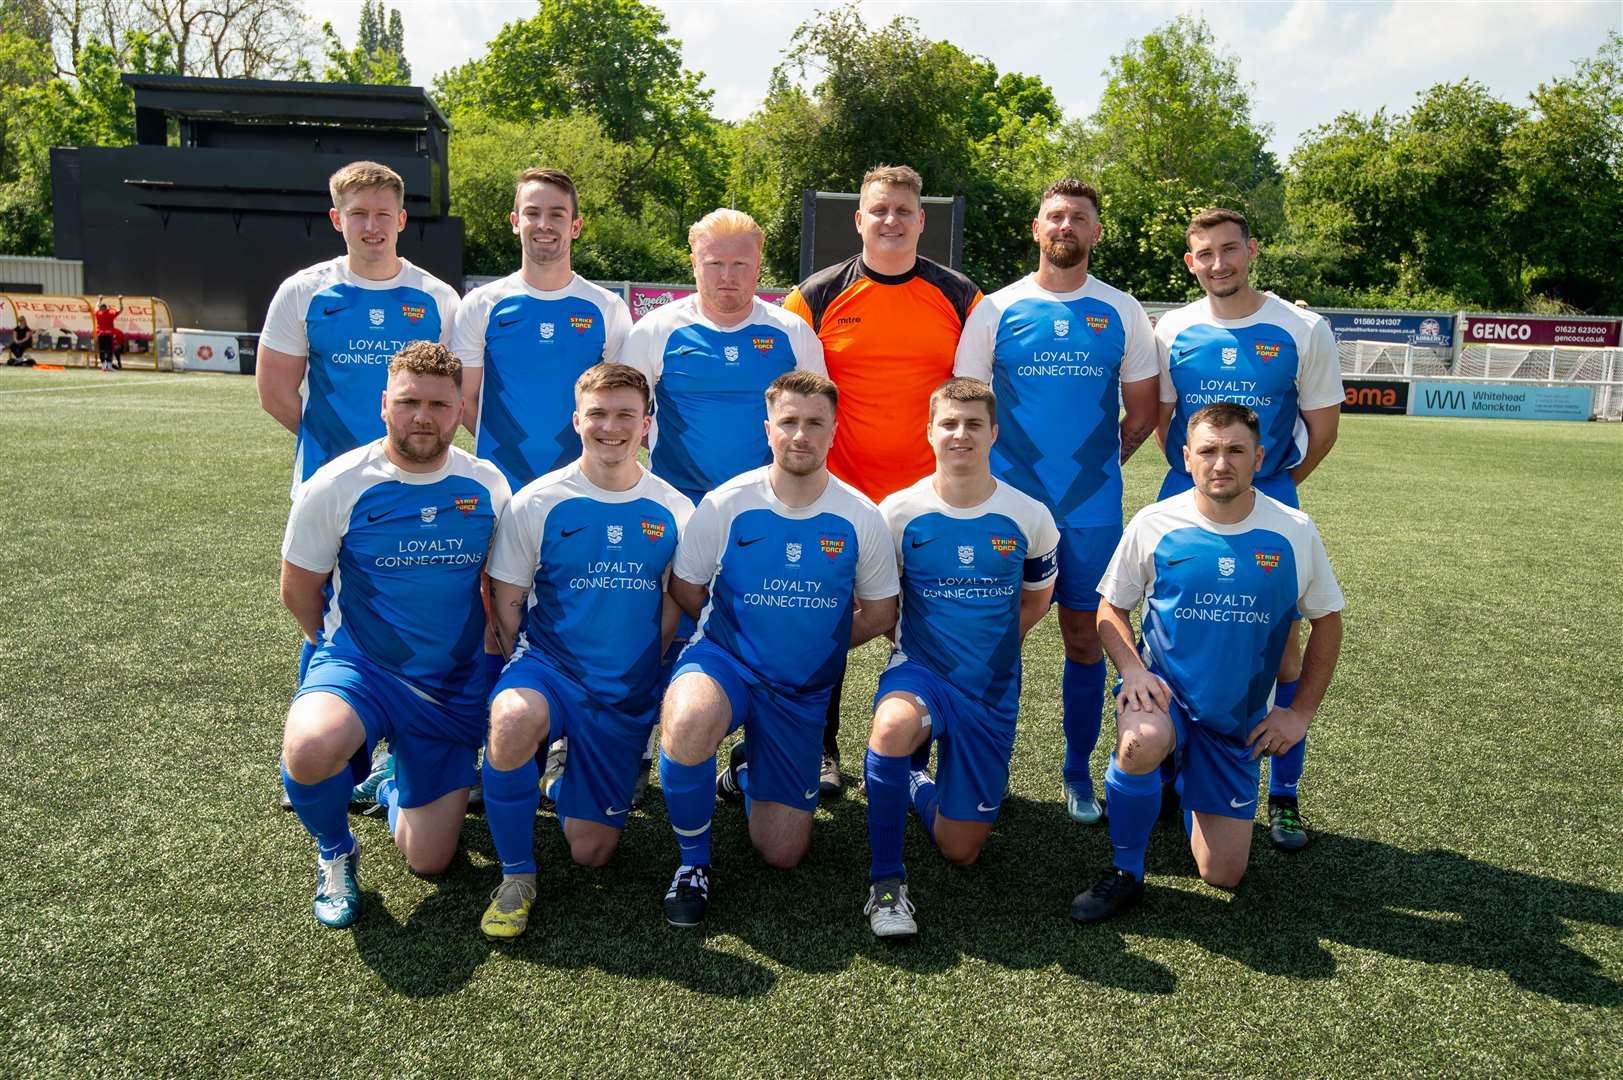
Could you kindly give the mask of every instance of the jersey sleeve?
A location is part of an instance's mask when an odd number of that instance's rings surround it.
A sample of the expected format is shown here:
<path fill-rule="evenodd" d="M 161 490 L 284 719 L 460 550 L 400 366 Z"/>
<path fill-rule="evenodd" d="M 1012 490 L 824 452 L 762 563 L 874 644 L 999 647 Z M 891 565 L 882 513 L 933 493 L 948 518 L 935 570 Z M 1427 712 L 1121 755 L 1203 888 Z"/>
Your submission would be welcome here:
<path fill-rule="evenodd" d="M 620 358 L 633 327 L 630 312 L 623 299 L 617 294 L 611 293 L 603 309 L 605 336 L 603 360 L 614 361 Z"/>
<path fill-rule="evenodd" d="M 339 519 L 342 509 L 339 505 L 338 493 L 327 477 L 319 474 L 298 488 L 284 535 L 280 556 L 289 563 L 316 574 L 329 574 L 336 564 L 342 535 Z"/>
<path fill-rule="evenodd" d="M 707 586 L 713 579 L 719 565 L 720 555 L 725 538 L 720 508 L 711 497 L 706 496 L 687 520 L 686 527 L 679 530 L 679 540 L 672 566 L 674 574 L 686 582 Z"/>
<path fill-rule="evenodd" d="M 796 318 L 788 329 L 797 369 L 827 376 L 827 372 L 823 344 L 809 324 L 802 318 Z"/>
<path fill-rule="evenodd" d="M 797 285 L 785 298 L 782 305 L 784 310 L 792 313 L 801 319 L 809 326 L 813 326 L 813 318 L 811 310 L 805 300 L 799 287 Z"/>
<path fill-rule="evenodd" d="M 485 340 L 489 316 L 495 302 L 495 289 L 477 289 L 459 305 L 453 318 L 453 332 L 449 347 L 465 368 L 481 368 L 484 363 Z"/>
<path fill-rule="evenodd" d="M 1164 329 L 1165 321 L 1164 316 L 1162 322 L 1155 325 L 1153 333 L 1159 379 L 1159 401 L 1166 404 L 1174 403 L 1177 399 L 1177 393 L 1170 374 L 1171 332 Z"/>
<path fill-rule="evenodd" d="M 296 275 L 283 281 L 272 299 L 260 337 L 260 342 L 272 350 L 292 356 L 308 356 L 309 347 L 305 317 L 309 299 L 308 291 L 303 285 L 303 275 Z"/>
<path fill-rule="evenodd" d="M 657 384 L 662 374 L 664 342 L 667 336 L 661 329 L 663 321 L 650 316 L 632 326 L 618 352 L 618 362 L 636 368 L 647 380 L 651 391 Z"/>
<path fill-rule="evenodd" d="M 1153 576 L 1153 551 L 1147 548 L 1146 530 L 1142 526 L 1140 513 L 1130 522 L 1098 586 L 1098 591 L 1104 601 L 1116 607 L 1131 611 L 1142 600 Z"/>
<path fill-rule="evenodd" d="M 1027 551 L 1022 579 L 1022 587 L 1027 590 L 1036 590 L 1049 587 L 1056 579 L 1058 570 L 1057 551 L 1060 537 L 1052 515 L 1045 505 L 1037 504 L 1032 524 L 1028 526 Z"/>
<path fill-rule="evenodd" d="M 547 510 L 530 497 L 511 500 L 499 516 L 488 567 L 491 578 L 529 590 L 533 585 L 539 560 L 541 533 Z"/>
<path fill-rule="evenodd" d="M 1327 551 L 1316 528 L 1311 527 L 1303 545 L 1307 550 L 1298 554 L 1297 564 L 1305 579 L 1299 583 L 1300 591 L 1297 607 L 1303 617 L 1312 620 L 1344 609 L 1345 599 L 1328 559 Z"/>
<path fill-rule="evenodd" d="M 858 532 L 859 552 L 855 586 L 855 594 L 859 600 L 872 600 L 885 599 L 900 594 L 900 584 L 897 563 L 897 543 L 884 519 L 876 509 L 870 509 L 855 522 Z"/>
<path fill-rule="evenodd" d="M 1129 297 L 1123 314 L 1127 332 L 1127 339 L 1120 372 L 1120 382 L 1125 383 L 1136 382 L 1156 377 L 1161 371 L 1158 340 L 1142 306 L 1137 300 Z"/>
<path fill-rule="evenodd" d="M 431 292 L 439 307 L 441 330 L 439 344 L 454 352 L 453 340 L 456 316 L 462 300 L 453 288 L 447 283 L 436 281 Z"/>
<path fill-rule="evenodd" d="M 953 376 L 973 378 L 991 384 L 999 313 L 995 304 L 982 302 L 974 307 L 963 329 L 956 351 L 953 372 Z"/>
<path fill-rule="evenodd" d="M 1341 378 L 1339 358 L 1333 333 L 1328 320 L 1320 318 L 1312 327 L 1306 352 L 1298 369 L 1298 407 L 1303 411 L 1324 408 L 1345 402 L 1345 392 Z"/>

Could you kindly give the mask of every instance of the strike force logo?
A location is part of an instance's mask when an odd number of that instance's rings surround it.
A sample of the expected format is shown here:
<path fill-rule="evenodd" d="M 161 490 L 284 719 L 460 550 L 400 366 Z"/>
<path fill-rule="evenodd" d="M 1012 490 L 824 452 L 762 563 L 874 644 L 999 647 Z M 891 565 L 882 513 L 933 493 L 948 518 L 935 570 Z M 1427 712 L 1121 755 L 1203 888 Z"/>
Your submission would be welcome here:
<path fill-rule="evenodd" d="M 754 348 L 763 355 L 768 354 L 773 351 L 775 344 L 775 340 L 770 337 L 753 337 L 751 340 Z"/>
<path fill-rule="evenodd" d="M 589 330 L 594 324 L 594 317 L 590 315 L 574 315 L 569 318 L 570 325 L 578 333 L 584 333 Z"/>
<path fill-rule="evenodd" d="M 651 541 L 656 541 L 663 538 L 666 532 L 666 527 L 665 523 L 651 521 L 645 519 L 640 521 L 640 527 L 644 535 Z"/>
<path fill-rule="evenodd" d="M 1281 559 L 1281 554 L 1277 552 L 1266 552 L 1258 550 L 1253 553 L 1256 564 L 1266 573 L 1271 572 L 1278 567 Z"/>
<path fill-rule="evenodd" d="M 1017 541 L 1015 537 L 992 536 L 990 541 L 992 548 L 1001 555 L 1006 557 L 1015 552 L 1017 548 Z"/>
<path fill-rule="evenodd" d="M 471 514 L 477 507 L 480 501 L 478 496 L 468 496 L 466 497 L 453 497 L 453 503 L 456 509 L 466 516 Z"/>
<path fill-rule="evenodd" d="M 1101 333 L 1109 327 L 1110 323 L 1109 317 L 1104 315 L 1088 315 L 1086 319 L 1087 324 L 1091 330 L 1097 334 Z"/>
<path fill-rule="evenodd" d="M 821 537 L 819 542 L 821 550 L 832 560 L 842 554 L 845 549 L 846 543 L 846 538 Z"/>
<path fill-rule="evenodd" d="M 1254 350 L 1256 355 L 1266 363 L 1278 357 L 1281 347 L 1278 343 L 1263 343 L 1259 342 L 1254 344 Z"/>
<path fill-rule="evenodd" d="M 422 305 L 413 305 L 401 304 L 401 313 L 412 323 L 416 323 L 425 317 L 426 313 L 426 307 Z"/>

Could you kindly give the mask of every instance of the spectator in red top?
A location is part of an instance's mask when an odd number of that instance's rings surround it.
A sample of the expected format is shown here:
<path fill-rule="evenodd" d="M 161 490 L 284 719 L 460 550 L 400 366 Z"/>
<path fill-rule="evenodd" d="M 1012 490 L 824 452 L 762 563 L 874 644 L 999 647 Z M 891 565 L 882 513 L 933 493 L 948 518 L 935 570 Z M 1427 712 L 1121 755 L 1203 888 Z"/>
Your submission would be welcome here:
<path fill-rule="evenodd" d="M 113 370 L 115 366 L 121 369 L 121 361 L 117 356 L 114 349 L 115 321 L 122 312 L 125 298 L 120 294 L 118 308 L 110 310 L 103 295 L 98 297 L 97 306 L 93 314 L 100 369 L 106 371 Z"/>

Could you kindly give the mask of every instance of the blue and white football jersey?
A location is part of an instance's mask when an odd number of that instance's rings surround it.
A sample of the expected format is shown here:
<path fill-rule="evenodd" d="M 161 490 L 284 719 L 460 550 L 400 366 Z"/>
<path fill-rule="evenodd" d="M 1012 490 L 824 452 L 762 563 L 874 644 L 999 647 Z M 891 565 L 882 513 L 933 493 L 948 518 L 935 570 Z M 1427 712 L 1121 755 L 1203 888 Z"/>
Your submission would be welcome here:
<path fill-rule="evenodd" d="M 940 499 L 929 476 L 910 486 L 885 498 L 879 509 L 894 539 L 896 558 L 900 566 L 901 606 L 897 652 L 920 663 L 1012 725 L 1018 712 L 1021 676 L 1020 604 L 1022 591 L 1050 588 L 1057 574 L 1058 530 L 1046 506 L 1001 480 L 992 496 L 974 508 L 955 507 Z"/>
<path fill-rule="evenodd" d="M 576 681 L 593 698 L 625 713 L 642 714 L 651 708 L 660 665 L 661 611 L 667 572 L 694 506 L 674 488 L 646 471 L 636 486 L 624 491 L 606 491 L 589 482 L 576 461 L 531 483 L 516 493 L 498 527 L 490 569 L 491 577 L 529 590 L 526 612 L 513 656 L 537 649 L 555 670 Z"/>
<path fill-rule="evenodd" d="M 349 450 L 384 436 L 380 399 L 386 387 L 388 363 L 407 343 L 424 339 L 448 345 L 458 300 L 453 288 L 404 259 L 397 276 L 379 282 L 351 274 L 346 255 L 301 270 L 283 282 L 270 303 L 260 341 L 271 350 L 308 359 L 306 374 L 301 386 L 302 412 L 296 443 L 293 489 L 310 478 L 320 467 Z"/>
<path fill-rule="evenodd" d="M 1088 528 L 1120 525 L 1122 494 L 1119 384 L 1155 378 L 1158 372 L 1154 334 L 1144 310 L 1134 298 L 1090 276 L 1079 289 L 1064 294 L 1047 291 L 1030 275 L 985 298 L 971 313 L 958 346 L 953 374 L 987 381 L 997 394 L 999 434 L 990 458 L 994 474 L 1049 507 L 1062 528 Z"/>
<path fill-rule="evenodd" d="M 775 378 L 796 368 L 826 375 L 822 345 L 807 321 L 755 297 L 751 313 L 741 324 L 724 330 L 703 315 L 697 294 L 662 306 L 636 323 L 619 358 L 646 376 L 655 394 L 655 422 L 649 436 L 651 470 L 682 491 L 703 493 L 742 473 L 771 462 L 764 430 L 764 391 Z"/>
<path fill-rule="evenodd" d="M 767 466 L 733 478 L 703 497 L 681 538 L 672 571 L 684 581 L 709 586 L 710 593 L 693 640 L 705 639 L 726 650 L 758 678 L 781 693 L 795 695 L 825 690 L 842 676 L 850 638 L 853 596 L 872 601 L 896 596 L 899 590 L 893 544 L 877 508 L 864 495 L 830 475 L 825 493 L 807 507 L 788 507 L 773 494 Z"/>
<path fill-rule="evenodd" d="M 320 645 L 353 650 L 403 681 L 418 695 L 455 710 L 477 709 L 482 703 L 485 615 L 480 585 L 495 526 L 511 495 L 506 481 L 494 467 L 453 446 L 445 466 L 432 473 L 408 473 L 388 461 L 382 439 L 339 456 L 298 489 L 284 536 L 281 558 L 310 572 L 331 575 Z"/>
<path fill-rule="evenodd" d="M 531 288 L 519 272 L 472 290 L 460 305 L 451 347 L 466 368 L 483 370 L 478 411 L 476 454 L 497 464 L 515 490 L 578 459 L 582 445 L 572 425 L 575 380 L 589 367 L 618 356 L 632 323 L 622 297 L 575 275 L 565 288 L 549 292 Z"/>
<path fill-rule="evenodd" d="M 1343 608 L 1345 601 L 1317 529 L 1309 517 L 1257 491 L 1254 510 L 1242 521 L 1232 525 L 1212 522 L 1197 511 L 1193 490 L 1144 507 L 1131 521 L 1098 589 L 1106 602 L 1129 611 L 1144 599 L 1140 653 L 1147 667 L 1166 682 L 1178 700 L 1199 723 L 1242 742 L 1272 706 L 1277 671 L 1294 619 L 1316 619 Z"/>
<path fill-rule="evenodd" d="M 1234 401 L 1258 413 L 1264 457 L 1257 478 L 1273 478 L 1300 463 L 1307 447 L 1307 432 L 1299 413 L 1343 403 L 1344 395 L 1336 346 L 1329 322 L 1317 313 L 1289 304 L 1266 293 L 1261 309 L 1244 319 L 1226 320 L 1212 315 L 1208 297 L 1162 315 L 1155 328 L 1160 367 L 1160 401 L 1174 405 L 1164 450 L 1172 472 L 1188 475 L 1182 456 L 1190 416 L 1202 406 L 1220 401 Z"/>

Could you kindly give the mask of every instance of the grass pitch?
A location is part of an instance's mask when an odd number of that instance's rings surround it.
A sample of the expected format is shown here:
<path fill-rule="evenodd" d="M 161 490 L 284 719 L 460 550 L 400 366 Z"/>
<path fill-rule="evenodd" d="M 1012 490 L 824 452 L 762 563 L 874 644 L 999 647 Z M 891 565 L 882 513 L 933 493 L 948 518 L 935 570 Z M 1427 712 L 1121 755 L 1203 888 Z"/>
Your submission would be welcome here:
<path fill-rule="evenodd" d="M 537 822 L 543 895 L 529 935 L 509 947 L 487 944 L 475 925 L 499 873 L 483 819 L 469 819 L 454 869 L 437 881 L 407 874 L 379 819 L 358 819 L 367 910 L 354 932 L 324 931 L 309 916 L 313 851 L 296 820 L 276 807 L 275 762 L 298 639 L 274 586 L 290 468 L 290 438 L 257 409 L 250 380 L 223 376 L 0 371 L 0 432 L 6 456 L 0 601 L 0 1056 L 6 1075 L 697 1076 L 1617 1075 L 1623 1071 L 1623 820 L 1619 583 L 1623 581 L 1623 433 L 1617 426 L 1346 417 L 1340 445 L 1304 491 L 1348 595 L 1346 649 L 1312 737 L 1302 801 L 1315 843 L 1294 858 L 1273 852 L 1259 826 L 1249 875 L 1233 895 L 1200 884 L 1177 827 L 1157 829 L 1145 905 L 1113 925 L 1076 929 L 1067 904 L 1110 861 L 1106 833 L 1070 824 L 1059 796 L 1059 641 L 1052 618 L 1032 633 L 1011 798 L 979 866 L 946 868 L 911 825 L 906 852 L 924 935 L 909 949 L 876 944 L 860 914 L 868 862 L 860 792 L 819 812 L 812 856 L 794 873 L 771 872 L 751 854 L 738 812 L 718 806 L 715 903 L 703 934 L 667 929 L 658 906 L 677 856 L 656 789 L 631 819 L 621 851 L 606 871 L 576 869 L 550 816 Z M 868 646 L 851 665 L 842 738 L 849 773 L 859 761 L 881 650 Z M 1128 469 L 1128 510 L 1148 502 L 1161 473 L 1150 447 Z"/>

